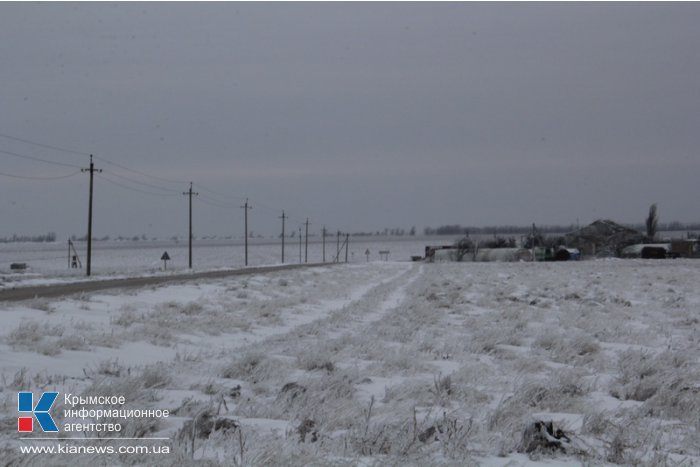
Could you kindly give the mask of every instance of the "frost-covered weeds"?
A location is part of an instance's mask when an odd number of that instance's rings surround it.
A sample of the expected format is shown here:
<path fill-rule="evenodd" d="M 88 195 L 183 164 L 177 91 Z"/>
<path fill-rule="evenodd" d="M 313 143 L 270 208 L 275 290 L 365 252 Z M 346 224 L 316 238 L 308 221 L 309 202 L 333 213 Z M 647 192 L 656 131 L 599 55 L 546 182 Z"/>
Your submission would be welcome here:
<path fill-rule="evenodd" d="M 175 356 L 170 363 L 142 368 L 129 367 L 112 358 L 85 369 L 90 391 L 125 392 L 141 405 L 171 409 L 180 422 L 175 427 L 148 420 L 128 428 L 129 433 L 175 432 L 173 462 L 189 465 L 475 465 L 488 456 L 512 456 L 518 450 L 525 429 L 533 418 L 560 424 L 575 450 L 528 453 L 535 460 L 555 456 L 572 456 L 584 464 L 687 465 L 700 462 L 700 337 L 700 295 L 690 272 L 698 272 L 695 262 L 595 262 L 560 264 L 375 264 L 245 278 L 234 280 L 210 295 L 143 305 L 129 299 L 112 315 L 108 328 L 86 323 L 69 331 L 55 319 L 62 311 L 51 304 L 37 304 L 52 320 L 48 325 L 27 319 L 2 339 L 14 351 L 41 352 L 49 343 L 61 350 L 88 350 L 137 340 L 174 348 Z M 166 408 L 158 405 L 169 389 L 189 389 L 191 396 Z M 3 375 L 6 390 L 33 383 L 27 373 Z M 239 338 L 266 329 L 274 331 L 244 344 Z M 197 343 L 200 336 L 219 338 L 216 348 Z M 307 315 L 306 325 L 289 326 L 290 320 Z M 137 458 L 156 465 L 163 460 Z"/>
<path fill-rule="evenodd" d="M 286 368 L 280 360 L 260 352 L 248 353 L 236 358 L 222 369 L 221 374 L 222 378 L 236 379 L 243 380 L 255 385 L 259 384 L 282 377 Z"/>
<path fill-rule="evenodd" d="M 36 374 L 31 378 L 29 372 L 23 369 L 11 382 L 3 381 L 3 390 L 0 394 L 0 407 L 4 414 L 10 414 L 9 418 L 0 417 L 0 427 L 4 433 L 16 430 L 17 417 L 16 412 L 17 407 L 16 390 L 26 391 L 30 390 L 36 394 L 48 389 L 54 390 L 59 386 L 65 387 L 65 391 L 72 392 L 83 395 L 123 395 L 127 403 L 122 406 L 104 406 L 92 405 L 83 407 L 87 409 L 142 409 L 152 407 L 160 400 L 158 390 L 166 387 L 171 381 L 171 369 L 162 365 L 126 368 L 115 361 L 102 362 L 95 368 L 85 370 L 85 375 L 90 379 L 80 382 L 78 387 L 74 379 L 57 380 L 44 374 Z M 65 409 L 80 410 L 83 406 L 66 406 L 62 396 L 57 398 L 51 409 L 51 417 L 61 429 L 67 423 L 88 424 L 92 423 L 109 424 L 120 424 L 122 428 L 120 432 L 108 432 L 99 431 L 89 434 L 99 439 L 90 442 L 92 446 L 113 446 L 124 445 L 123 442 L 107 439 L 111 437 L 142 438 L 153 436 L 162 426 L 162 420 L 153 417 L 127 418 L 118 417 L 84 418 L 65 418 Z M 84 454 L 69 458 L 67 456 L 52 458 L 45 455 L 30 456 L 21 454 L 19 449 L 15 446 L 7 451 L 2 465 L 76 465 L 80 466 L 101 465 L 167 465 L 155 456 L 141 455 L 128 456 L 113 454 Z M 145 443 L 134 439 L 132 444 L 141 445 Z M 5 391 L 13 389 L 12 395 Z M 172 458 L 179 456 L 176 451 Z"/>
<path fill-rule="evenodd" d="M 58 355 L 62 350 L 85 350 L 91 346 L 87 339 L 75 333 L 67 333 L 62 325 L 52 325 L 31 320 L 23 322 L 6 336 L 5 342 L 14 349 L 35 352 L 43 355 L 52 356 Z"/>

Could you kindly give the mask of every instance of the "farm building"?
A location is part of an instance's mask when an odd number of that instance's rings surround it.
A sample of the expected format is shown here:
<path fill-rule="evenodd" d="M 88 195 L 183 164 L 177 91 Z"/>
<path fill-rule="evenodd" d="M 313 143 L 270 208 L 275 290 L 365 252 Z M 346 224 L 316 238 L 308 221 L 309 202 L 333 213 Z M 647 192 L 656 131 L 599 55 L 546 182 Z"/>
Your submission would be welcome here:
<path fill-rule="evenodd" d="M 533 261 L 533 250 L 525 248 L 478 248 L 465 250 L 452 246 L 441 246 L 439 247 L 426 247 L 426 255 L 425 260 L 429 262 L 446 262 L 450 261 L 473 262 L 508 262 Z M 556 250 L 552 248 L 536 247 L 534 250 L 534 255 L 535 261 L 562 261 L 577 260 L 581 259 L 581 255 L 578 249 L 561 247 Z"/>
<path fill-rule="evenodd" d="M 564 236 L 567 245 L 571 247 L 576 248 L 584 255 L 589 256 L 614 256 L 620 253 L 624 247 L 635 244 L 643 243 L 645 237 L 641 232 L 618 224 L 610 220 L 597 220 L 591 224 L 576 231 L 569 233 Z"/>
<path fill-rule="evenodd" d="M 431 255 L 426 257 L 427 261 L 443 262 L 450 261 L 477 262 L 507 262 L 532 261 L 532 254 L 530 250 L 522 248 L 485 248 L 464 252 L 452 247 L 442 247 L 431 250 Z"/>
<path fill-rule="evenodd" d="M 672 257 L 696 257 L 700 256 L 700 245 L 699 240 L 695 239 L 691 240 L 692 239 L 685 240 L 680 239 L 676 240 L 671 240 L 670 245 L 670 250 L 669 252 Z"/>
<path fill-rule="evenodd" d="M 643 244 L 635 244 L 623 248 L 620 256 L 627 258 L 676 258 L 685 257 L 687 258 L 699 256 L 698 242 L 695 240 L 672 240 L 666 243 Z"/>
<path fill-rule="evenodd" d="M 620 256 L 624 258 L 642 258 L 646 259 L 650 258 L 655 259 L 666 258 L 670 250 L 670 244 L 633 244 L 622 249 Z"/>

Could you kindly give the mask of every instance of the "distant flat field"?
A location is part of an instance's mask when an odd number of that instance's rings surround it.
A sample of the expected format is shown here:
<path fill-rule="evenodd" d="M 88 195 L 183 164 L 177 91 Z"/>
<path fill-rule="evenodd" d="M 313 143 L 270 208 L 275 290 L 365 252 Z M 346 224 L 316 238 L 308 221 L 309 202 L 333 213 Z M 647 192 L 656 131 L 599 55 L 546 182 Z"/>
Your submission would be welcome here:
<path fill-rule="evenodd" d="M 93 276 L 135 275 L 150 274 L 162 271 L 165 265 L 161 258 L 164 252 L 168 252 L 167 270 L 186 272 L 188 268 L 188 241 L 149 241 L 107 241 L 93 242 L 91 267 Z M 22 277 L 84 277 L 87 259 L 85 242 L 75 242 L 81 268 L 71 270 L 67 242 L 51 243 L 0 243 L 0 288 L 3 278 L 22 281 Z M 347 258 L 348 262 L 367 262 L 367 251 L 370 261 L 380 259 L 379 251 L 389 251 L 389 259 L 407 261 L 413 256 L 422 256 L 426 245 L 442 244 L 451 245 L 456 238 L 450 236 L 432 237 L 428 238 L 405 236 L 392 238 L 350 237 Z M 245 248 L 241 240 L 195 240 L 193 244 L 192 267 L 197 271 L 219 268 L 239 268 L 245 266 Z M 301 262 L 333 262 L 341 247 L 340 261 L 345 261 L 344 235 L 340 239 L 329 235 L 326 239 L 325 249 L 320 237 L 309 237 L 308 248 L 303 240 L 300 251 L 299 238 L 290 238 L 285 241 L 284 264 L 297 264 Z M 250 240 L 248 251 L 248 266 L 274 265 L 282 262 L 281 241 L 257 239 Z M 25 263 L 28 269 L 23 273 L 13 273 L 10 269 L 11 263 Z"/>

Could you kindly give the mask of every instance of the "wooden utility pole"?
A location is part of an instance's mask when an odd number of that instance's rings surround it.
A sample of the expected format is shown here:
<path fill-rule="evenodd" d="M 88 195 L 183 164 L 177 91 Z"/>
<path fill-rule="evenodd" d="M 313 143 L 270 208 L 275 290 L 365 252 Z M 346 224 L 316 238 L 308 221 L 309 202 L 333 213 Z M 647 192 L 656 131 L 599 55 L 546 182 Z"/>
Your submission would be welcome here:
<path fill-rule="evenodd" d="M 533 223 L 532 226 L 532 261 L 535 262 L 536 260 L 535 242 L 535 238 L 536 232 L 535 223 Z"/>
<path fill-rule="evenodd" d="M 337 250 L 335 260 L 335 262 L 339 262 L 340 248 L 340 238 L 341 232 L 339 231 L 337 231 Z"/>
<path fill-rule="evenodd" d="M 322 246 L 323 244 L 322 251 L 322 255 L 323 263 L 327 262 L 326 261 L 325 243 L 326 233 L 326 229 L 324 224 L 322 231 Z"/>
<path fill-rule="evenodd" d="M 87 264 L 86 275 L 91 276 L 91 261 L 92 239 L 92 221 L 93 199 L 93 185 L 94 173 L 96 172 L 100 173 L 103 170 L 94 168 L 93 157 L 94 156 L 90 155 L 90 165 L 88 169 L 81 169 L 81 172 L 90 172 L 89 193 L 88 227 L 87 240 Z"/>
<path fill-rule="evenodd" d="M 285 260 L 285 220 L 287 216 L 285 214 L 284 209 L 282 212 L 282 216 L 279 217 L 282 219 L 282 232 L 281 236 L 282 240 L 281 249 L 281 263 L 284 264 Z"/>
<path fill-rule="evenodd" d="M 192 197 L 198 195 L 198 193 L 192 191 L 193 184 L 191 181 L 190 184 L 189 191 L 183 193 L 183 195 L 189 196 L 189 236 L 188 247 L 189 245 L 188 254 L 189 259 L 188 264 L 189 269 L 192 269 L 192 251 L 193 233 L 192 210 Z"/>
<path fill-rule="evenodd" d="M 303 262 L 302 261 L 302 234 L 301 227 L 299 227 L 299 263 Z"/>
<path fill-rule="evenodd" d="M 309 221 L 307 217 L 305 224 L 305 263 L 308 263 L 308 233 Z"/>
<path fill-rule="evenodd" d="M 245 266 L 249 265 L 248 264 L 248 210 L 253 209 L 251 208 L 253 207 L 248 205 L 248 198 L 246 198 L 245 205 L 240 207 L 245 210 Z"/>
<path fill-rule="evenodd" d="M 349 240 L 349 234 L 346 234 L 345 249 L 345 263 L 349 262 L 348 261 Z"/>

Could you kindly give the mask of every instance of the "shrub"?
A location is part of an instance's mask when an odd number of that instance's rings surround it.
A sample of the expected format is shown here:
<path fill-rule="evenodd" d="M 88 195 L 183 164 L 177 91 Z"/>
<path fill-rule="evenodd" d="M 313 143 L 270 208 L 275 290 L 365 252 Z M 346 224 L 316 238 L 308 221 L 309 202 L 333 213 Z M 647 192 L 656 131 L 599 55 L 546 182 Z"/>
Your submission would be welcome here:
<path fill-rule="evenodd" d="M 669 383 L 674 387 L 683 387 L 684 383 L 678 383 L 688 377 L 683 374 L 688 360 L 688 355 L 675 352 L 664 352 L 655 356 L 651 352 L 636 350 L 627 350 L 620 355 L 618 363 L 619 373 L 616 381 L 611 390 L 611 395 L 625 400 L 629 399 L 643 402 L 656 395 L 662 387 L 667 386 L 669 390 L 673 390 Z"/>
<path fill-rule="evenodd" d="M 304 353 L 297 358 L 299 366 L 307 371 L 314 371 L 319 370 L 331 373 L 335 370 L 335 364 L 321 352 L 317 351 L 316 352 Z"/>
<path fill-rule="evenodd" d="M 73 334 L 71 335 L 62 337 L 56 341 L 56 347 L 67 350 L 82 350 L 87 348 L 86 342 L 84 338 L 78 335 Z"/>
<path fill-rule="evenodd" d="M 284 377 L 285 369 L 284 365 L 278 360 L 269 357 L 261 353 L 248 353 L 230 363 L 222 369 L 221 374 L 222 378 L 239 379 L 248 381 L 254 384 L 271 380 L 277 378 Z"/>

